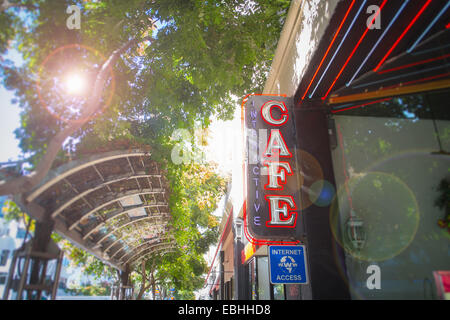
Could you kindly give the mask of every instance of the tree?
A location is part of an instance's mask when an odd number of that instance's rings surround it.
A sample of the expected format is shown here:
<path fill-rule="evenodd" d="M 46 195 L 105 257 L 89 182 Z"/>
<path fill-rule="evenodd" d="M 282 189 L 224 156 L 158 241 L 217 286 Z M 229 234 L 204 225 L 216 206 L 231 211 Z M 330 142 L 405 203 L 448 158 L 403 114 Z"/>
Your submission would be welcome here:
<path fill-rule="evenodd" d="M 214 171 L 215 166 L 194 163 L 186 166 L 168 165 L 168 180 L 177 182 L 172 184 L 169 205 L 171 209 L 173 234 L 178 247 L 175 252 L 162 256 L 152 256 L 147 260 L 135 265 L 135 282 L 141 284 L 137 297 L 140 298 L 150 288 L 152 288 L 154 298 L 156 286 L 168 290 L 172 288 L 179 292 L 185 292 L 186 297 L 196 290 L 202 287 L 203 283 L 202 275 L 208 270 L 203 255 L 218 238 L 218 221 L 211 213 L 216 209 L 217 204 L 225 189 L 226 180 L 217 175 Z"/>
<path fill-rule="evenodd" d="M 34 231 L 35 227 L 35 223 L 34 222 L 27 214 L 22 212 L 19 208 L 14 202 L 10 200 L 6 200 L 3 205 L 2 212 L 3 210 L 4 215 L 4 219 L 7 221 L 11 221 L 13 220 L 18 222 L 23 221 L 23 222 L 26 227 L 26 231 L 22 245 L 23 246 L 28 237 L 28 235 L 31 235 Z"/>
<path fill-rule="evenodd" d="M 93 296 L 109 296 L 111 293 L 111 289 L 107 284 L 97 285 L 88 284 L 88 285 L 81 286 L 83 285 L 77 286 L 75 286 L 67 289 L 68 292 L 74 295 Z"/>
<path fill-rule="evenodd" d="M 148 289 L 152 290 L 153 299 L 155 299 L 155 295 L 157 283 L 157 278 L 156 280 L 155 274 L 157 266 L 161 263 L 162 257 L 159 255 L 155 255 L 146 260 L 142 260 L 136 267 L 135 272 L 136 270 L 136 275 L 134 278 L 135 282 L 139 282 L 140 286 L 138 293 L 136 297 L 137 300 L 141 300 L 144 294 Z"/>
<path fill-rule="evenodd" d="M 203 280 L 201 276 L 206 271 L 206 264 L 200 255 L 187 254 L 182 251 L 176 251 L 176 252 L 160 256 L 152 257 L 153 261 L 153 265 L 158 265 L 155 269 L 149 268 L 149 264 L 146 265 L 146 270 L 149 281 L 143 292 L 148 288 L 152 288 L 153 297 L 155 298 L 155 291 L 158 290 L 162 298 L 167 297 L 167 293 L 173 290 L 180 299 L 181 295 L 185 298 L 192 297 L 192 293 L 203 286 Z M 141 281 L 140 277 L 136 277 L 136 281 Z M 141 276 L 144 272 L 140 271 L 138 276 Z M 155 258 L 157 259 L 155 264 Z M 142 284 L 145 282 L 139 282 Z M 143 290 L 141 285 L 141 291 Z M 142 262 L 141 269 L 143 264 Z"/>
<path fill-rule="evenodd" d="M 250 7 L 231 1 L 166 1 L 162 2 L 146 1 L 75 2 L 83 9 L 82 28 L 78 30 L 67 30 L 65 10 L 74 1 L 17 1 L 17 6 L 11 6 L 2 13 L 14 16 L 10 12 L 17 13 L 19 3 L 37 9 L 28 15 L 31 21 L 25 30 L 18 27 L 19 23 L 13 23 L 4 36 L 9 38 L 13 37 L 27 61 L 27 67 L 22 69 L 4 63 L 4 76 L 6 87 L 16 90 L 19 102 L 24 109 L 22 117 L 22 128 L 17 131 L 23 151 L 31 155 L 32 173 L 9 182 L 0 186 L 0 194 L 22 192 L 28 190 L 42 179 L 57 156 L 64 157 L 64 153 L 57 152 L 69 136 L 75 140 L 88 136 L 114 137 L 131 135 L 132 126 L 137 124 L 152 132 L 154 136 L 165 137 L 176 127 L 192 127 L 196 121 L 206 125 L 212 115 L 217 114 L 223 118 L 230 118 L 232 109 L 230 94 L 241 96 L 246 92 L 260 89 L 275 47 L 289 1 L 261 1 Z M 75 99 L 71 104 L 52 81 L 67 67 L 67 58 L 79 61 L 82 56 L 84 65 L 91 65 L 91 72 L 95 75 L 91 91 L 86 99 Z M 84 46 L 95 48 L 99 52 L 112 52 L 100 67 L 93 57 L 87 57 L 86 50 L 82 48 L 52 55 L 52 68 L 41 65 L 56 49 L 69 44 L 82 42 Z M 105 102 L 101 95 L 105 86 L 111 84 L 112 79 L 107 79 L 109 68 L 114 66 L 116 86 L 111 103 L 102 115 L 98 112 Z M 159 21 L 161 26 L 155 36 L 156 40 L 149 46 L 140 48 L 137 53 L 130 51 L 141 40 L 149 40 L 154 21 Z M 54 115 L 59 112 L 60 120 L 42 112 L 42 104 L 51 105 Z M 38 94 L 31 89 L 35 81 L 40 81 L 42 93 Z M 147 128 L 152 119 L 160 122 L 159 126 Z M 78 104 L 78 113 L 66 114 Z M 79 120 L 66 123 L 61 117 L 72 120 L 76 115 Z M 96 120 L 90 117 L 96 113 Z"/>
<path fill-rule="evenodd" d="M 46 146 L 46 151 L 42 158 L 36 166 L 34 172 L 8 181 L 4 181 L 0 186 L 0 194 L 15 194 L 29 191 L 43 179 L 51 168 L 54 160 L 57 156 L 60 149 L 65 140 L 78 130 L 97 112 L 101 104 L 103 87 L 104 87 L 108 70 L 111 66 L 119 57 L 122 53 L 140 41 L 136 39 L 131 39 L 118 49 L 114 51 L 100 68 L 95 78 L 94 84 L 93 88 L 84 108 L 80 115 L 79 120 L 73 122 L 62 129 L 52 137 Z M 140 40 L 142 41 L 152 39 L 148 37 Z"/>

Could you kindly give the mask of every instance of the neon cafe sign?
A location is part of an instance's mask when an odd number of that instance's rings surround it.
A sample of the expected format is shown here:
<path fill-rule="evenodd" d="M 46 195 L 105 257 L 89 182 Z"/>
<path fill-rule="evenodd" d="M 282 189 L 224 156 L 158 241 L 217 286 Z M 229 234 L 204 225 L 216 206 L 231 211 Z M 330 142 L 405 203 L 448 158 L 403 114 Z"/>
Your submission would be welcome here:
<path fill-rule="evenodd" d="M 244 172 L 245 183 L 244 188 L 244 233 L 249 242 L 259 245 L 270 244 L 284 244 L 288 245 L 297 244 L 300 232 L 299 220 L 299 191 L 296 145 L 296 134 L 292 99 L 280 96 L 252 95 L 243 101 L 243 124 L 246 150 Z"/>

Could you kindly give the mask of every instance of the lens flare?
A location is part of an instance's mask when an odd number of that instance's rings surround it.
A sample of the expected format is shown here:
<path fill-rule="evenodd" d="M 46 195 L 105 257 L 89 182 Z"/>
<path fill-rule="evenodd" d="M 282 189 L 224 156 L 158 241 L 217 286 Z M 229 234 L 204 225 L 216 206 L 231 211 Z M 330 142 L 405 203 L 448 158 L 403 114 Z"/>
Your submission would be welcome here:
<path fill-rule="evenodd" d="M 298 181 L 291 179 L 287 186 L 286 185 L 286 189 L 293 192 L 298 190 L 294 189 L 289 189 L 289 184 L 294 182 L 297 187 L 300 187 L 300 192 L 302 200 L 300 204 L 300 210 L 304 210 L 316 203 L 321 192 L 322 188 L 324 184 L 323 175 L 323 171 L 319 162 L 314 156 L 307 152 L 300 149 L 296 151 L 296 156 L 298 160 L 299 166 L 298 171 L 299 169 Z"/>
<path fill-rule="evenodd" d="M 80 44 L 70 44 L 57 48 L 47 55 L 39 66 L 39 72 L 36 81 L 36 90 L 41 106 L 49 112 L 54 117 L 67 123 L 78 123 L 87 121 L 97 114 L 90 114 L 87 118 L 82 115 L 82 108 L 79 108 L 90 98 L 91 84 L 86 73 L 86 63 L 89 63 L 89 70 L 94 70 L 95 66 L 102 65 L 107 59 L 96 49 Z M 100 112 L 103 112 L 111 104 L 115 89 L 115 78 L 111 64 L 108 66 L 109 78 L 105 85 L 105 88 L 101 103 Z M 84 64 L 84 69 L 75 71 L 73 67 L 74 63 L 79 64 Z M 66 73 L 64 70 L 70 62 L 70 68 L 73 72 Z M 79 57 L 72 62 L 70 57 Z M 66 104 L 64 98 L 73 104 Z M 59 93 L 67 95 L 62 99 L 63 95 Z M 73 103 L 76 99 L 77 103 Z"/>
<path fill-rule="evenodd" d="M 308 194 L 311 202 L 320 207 L 325 207 L 329 205 L 332 201 L 335 195 L 335 189 L 333 185 L 329 182 L 325 180 L 317 180 L 310 186 Z"/>
<path fill-rule="evenodd" d="M 381 172 L 369 172 L 350 179 L 348 185 L 353 199 L 351 208 L 344 186 L 339 188 L 330 210 L 330 223 L 333 234 L 336 239 L 343 247 L 346 252 L 357 259 L 367 261 L 383 261 L 395 257 L 410 245 L 416 234 L 419 224 L 420 216 L 418 203 L 413 192 L 404 182 L 394 175 Z M 363 226 L 366 237 L 364 246 L 360 248 L 354 247 L 354 239 L 349 239 L 348 229 L 352 226 L 348 224 L 352 209 L 359 220 L 363 222 Z"/>
<path fill-rule="evenodd" d="M 68 94 L 75 95 L 81 95 L 85 93 L 86 91 L 86 83 L 85 79 L 82 75 L 75 73 L 71 73 L 73 74 L 70 74 L 66 77 L 64 82 L 66 91 Z"/>

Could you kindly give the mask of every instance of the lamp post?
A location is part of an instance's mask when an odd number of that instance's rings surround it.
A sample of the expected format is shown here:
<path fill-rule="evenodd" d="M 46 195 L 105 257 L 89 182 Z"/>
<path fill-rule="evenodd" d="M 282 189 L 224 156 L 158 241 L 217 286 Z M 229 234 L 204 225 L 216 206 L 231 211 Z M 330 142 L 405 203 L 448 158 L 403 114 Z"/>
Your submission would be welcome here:
<path fill-rule="evenodd" d="M 241 241 L 242 237 L 242 224 L 243 224 L 241 219 L 237 218 L 234 222 L 235 232 L 235 242 Z"/>
<path fill-rule="evenodd" d="M 234 234 L 234 290 L 234 298 L 238 300 L 247 299 L 246 290 L 246 285 L 245 268 L 243 262 L 241 258 L 241 253 L 244 249 L 243 238 L 243 220 L 237 217 L 234 221 L 234 226 L 233 230 Z"/>

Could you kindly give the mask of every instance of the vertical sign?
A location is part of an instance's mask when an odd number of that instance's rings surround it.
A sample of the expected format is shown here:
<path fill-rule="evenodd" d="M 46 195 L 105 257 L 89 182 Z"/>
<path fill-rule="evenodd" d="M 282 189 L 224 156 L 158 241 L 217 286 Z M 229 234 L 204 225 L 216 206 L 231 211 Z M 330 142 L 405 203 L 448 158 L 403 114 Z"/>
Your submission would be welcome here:
<path fill-rule="evenodd" d="M 297 234 L 300 211 L 296 143 L 296 133 L 294 124 L 293 101 L 290 97 L 254 95 L 249 97 L 244 106 L 246 142 L 246 201 L 244 231 L 251 242 L 257 244 L 298 244 Z"/>

